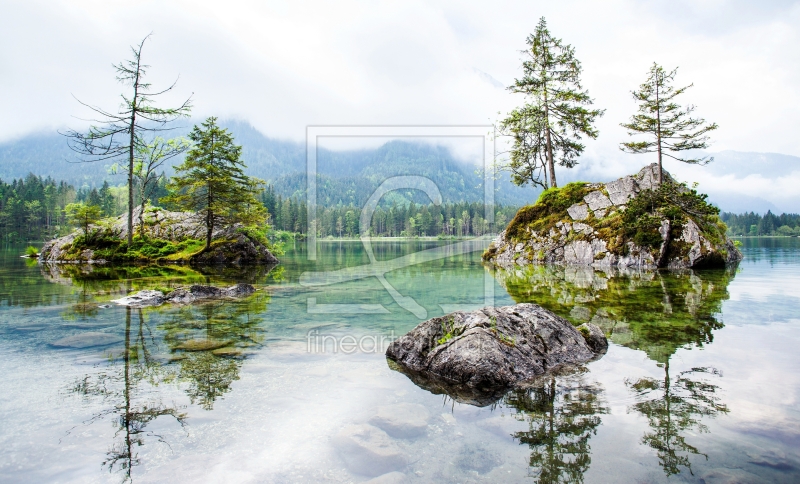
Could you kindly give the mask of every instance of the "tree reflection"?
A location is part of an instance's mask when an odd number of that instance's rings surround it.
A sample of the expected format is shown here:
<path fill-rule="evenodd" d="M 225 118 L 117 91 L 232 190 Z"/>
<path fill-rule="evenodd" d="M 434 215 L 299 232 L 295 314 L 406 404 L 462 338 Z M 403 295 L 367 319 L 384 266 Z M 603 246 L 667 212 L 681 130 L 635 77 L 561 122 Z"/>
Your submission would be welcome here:
<path fill-rule="evenodd" d="M 164 405 L 155 393 L 150 391 L 161 383 L 173 380 L 172 373 L 152 356 L 145 333 L 149 328 L 146 323 L 141 309 L 135 310 L 126 307 L 124 349 L 108 369 L 95 375 L 88 375 L 73 386 L 72 391 L 85 397 L 94 396 L 111 403 L 111 407 L 106 409 L 92 417 L 88 424 L 112 416 L 116 427 L 115 440 L 108 452 L 102 465 L 111 471 L 118 470 L 122 472 L 124 482 L 131 480 L 132 467 L 142 464 L 135 449 L 144 445 L 146 438 L 151 437 L 166 444 L 161 436 L 147 430 L 147 426 L 160 417 L 170 417 L 183 427 L 185 423 L 186 415 L 179 407 Z M 132 311 L 137 311 L 138 321 L 137 328 L 132 328 Z"/>
<path fill-rule="evenodd" d="M 237 380 L 248 348 L 263 344 L 263 316 L 269 301 L 269 294 L 259 293 L 241 301 L 220 301 L 192 306 L 139 309 L 126 308 L 124 346 L 119 353 L 112 352 L 110 364 L 98 372 L 87 375 L 72 386 L 70 392 L 88 398 L 98 398 L 110 404 L 106 409 L 94 415 L 86 424 L 111 418 L 116 429 L 113 442 L 102 464 L 111 471 L 121 472 L 124 481 L 131 481 L 132 469 L 142 463 L 137 450 L 149 440 L 169 445 L 164 437 L 148 429 L 156 420 L 168 418 L 183 427 L 187 422 L 186 405 L 165 404 L 161 397 L 163 385 L 188 383 L 182 387 L 190 401 L 206 410 L 213 410 L 214 402 L 232 389 L 232 383 Z M 145 315 L 155 316 L 159 322 L 152 328 Z"/>
<path fill-rule="evenodd" d="M 678 474 L 683 467 L 691 473 L 690 455 L 707 455 L 686 441 L 687 432 L 708 432 L 703 420 L 728 411 L 726 405 L 719 400 L 719 387 L 709 382 L 710 377 L 722 377 L 715 368 L 696 368 L 670 376 L 670 358 L 680 348 L 698 348 L 713 342 L 713 332 L 724 327 L 721 317 L 722 302 L 728 298 L 727 288 L 736 273 L 735 268 L 707 271 L 630 271 L 614 269 L 598 271 L 590 267 L 531 266 L 510 271 L 499 269 L 496 276 L 517 302 L 534 302 L 576 323 L 590 321 L 601 327 L 613 342 L 634 349 L 642 350 L 664 370 L 664 379 L 642 378 L 633 381 L 625 380 L 638 401 L 630 408 L 647 418 L 650 429 L 642 438 L 642 443 L 655 450 L 662 468 L 668 476 Z"/>
<path fill-rule="evenodd" d="M 194 306 L 185 306 L 172 312 L 161 327 L 165 332 L 164 340 L 174 354 L 173 361 L 177 361 L 180 367 L 178 378 L 189 383 L 189 387 L 185 390 L 192 403 L 196 403 L 208 410 L 212 410 L 215 401 L 231 390 L 232 383 L 238 379 L 242 361 L 248 348 L 263 345 L 263 317 L 270 299 L 267 293 L 258 293 L 243 301 L 211 302 Z"/>
<path fill-rule="evenodd" d="M 517 410 L 516 418 L 529 424 L 529 430 L 512 434 L 522 444 L 528 445 L 532 451 L 529 463 L 536 481 L 540 483 L 583 482 L 583 476 L 591 464 L 591 449 L 589 442 L 601 422 L 600 415 L 609 412 L 603 400 L 603 391 L 599 384 L 586 384 L 582 374 L 585 370 L 579 369 L 577 373 L 565 376 L 550 375 L 542 378 L 534 386 L 509 392 L 502 401 Z"/>
<path fill-rule="evenodd" d="M 652 431 L 644 435 L 641 442 L 655 450 L 658 456 L 660 464 L 667 476 L 680 473 L 682 466 L 692 473 L 689 455 L 697 455 L 708 456 L 687 442 L 683 433 L 693 430 L 699 433 L 708 432 L 708 427 L 702 422 L 701 417 L 713 417 L 720 413 L 728 413 L 728 407 L 721 402 L 717 392 L 719 387 L 708 382 L 704 377 L 709 375 L 721 376 L 720 372 L 713 368 L 694 368 L 680 373 L 671 379 L 669 372 L 669 362 L 663 365 L 665 375 L 663 380 L 652 378 L 642 378 L 634 381 L 626 380 L 626 384 L 635 394 L 638 401 L 632 408 L 647 418 L 650 427 Z"/>

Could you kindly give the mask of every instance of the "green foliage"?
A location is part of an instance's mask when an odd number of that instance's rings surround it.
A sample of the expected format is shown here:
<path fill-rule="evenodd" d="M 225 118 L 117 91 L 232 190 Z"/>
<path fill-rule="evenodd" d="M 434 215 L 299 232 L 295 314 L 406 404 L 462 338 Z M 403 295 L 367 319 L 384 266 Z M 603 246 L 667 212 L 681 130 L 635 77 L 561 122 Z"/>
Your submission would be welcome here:
<path fill-rule="evenodd" d="M 508 88 L 513 92 L 524 94 L 527 102 L 520 108 L 513 110 L 499 125 L 501 134 L 513 138 L 509 164 L 504 167 L 512 173 L 512 182 L 521 185 L 528 183 L 548 187 L 547 174 L 550 178 L 550 186 L 557 187 L 554 163 L 569 168 L 574 167 L 585 146 L 580 142 L 583 136 L 594 139 L 599 135 L 593 124 L 604 111 L 588 108 L 594 103 L 580 83 L 581 64 L 575 57 L 573 47 L 552 36 L 547 27 L 545 19 L 541 18 L 534 33 L 527 37 L 528 50 L 524 51 L 527 57 L 523 62 L 523 76 Z"/>
<path fill-rule="evenodd" d="M 39 253 L 39 249 L 33 246 L 28 246 L 25 251 L 25 255 L 29 257 L 37 257 Z"/>
<path fill-rule="evenodd" d="M 629 123 L 622 123 L 621 126 L 627 129 L 630 136 L 645 134 L 651 138 L 647 141 L 637 141 L 620 144 L 620 150 L 631 153 L 646 153 L 657 152 L 661 179 L 663 182 L 662 155 L 690 164 L 704 164 L 714 160 L 712 158 L 680 158 L 667 152 L 677 153 L 682 151 L 708 148 L 708 133 L 719 128 L 716 123 L 705 125 L 705 119 L 689 117 L 694 110 L 694 105 L 683 108 L 673 100 L 692 85 L 678 88 L 672 86 L 677 69 L 668 72 L 655 62 L 651 67 L 646 81 L 641 85 L 639 90 L 632 92 L 634 99 L 639 102 L 638 114 L 633 115 Z"/>
<path fill-rule="evenodd" d="M 752 212 L 743 214 L 721 213 L 720 218 L 728 226 L 728 234 L 734 236 L 771 236 L 775 235 L 786 236 L 800 236 L 800 215 L 792 213 L 783 213 L 779 215 L 774 214 L 769 210 L 764 216 Z"/>
<path fill-rule="evenodd" d="M 64 209 L 69 222 L 81 228 L 85 236 L 89 236 L 89 226 L 97 222 L 100 218 L 102 214 L 101 208 L 96 205 L 88 205 L 79 201 L 78 203 L 70 203 Z"/>
<path fill-rule="evenodd" d="M 50 178 L 43 179 L 32 174 L 24 178 L 7 183 L 0 180 L 0 236 L 4 242 L 41 240 L 63 232 L 67 223 L 64 208 L 75 199 L 76 192 L 73 187 L 63 182 L 57 182 Z"/>
<path fill-rule="evenodd" d="M 589 184 L 584 182 L 572 182 L 561 188 L 551 188 L 542 192 L 535 204 L 523 207 L 519 210 L 507 227 L 506 240 L 511 241 L 521 241 L 529 238 L 526 232 L 529 228 L 537 232 L 546 231 L 555 226 L 558 221 L 569 218 L 567 211 L 570 206 L 583 200 L 584 196 L 590 192 Z"/>
<path fill-rule="evenodd" d="M 622 232 L 626 239 L 631 240 L 639 246 L 656 250 L 662 245 L 662 237 L 659 231 L 662 220 L 667 219 L 671 225 L 670 233 L 671 245 L 676 244 L 689 217 L 702 229 L 710 241 L 718 244 L 724 241 L 725 227 L 718 217 L 719 209 L 708 202 L 706 194 L 698 194 L 695 189 L 690 189 L 684 184 L 666 182 L 651 190 L 643 190 L 633 199 L 628 202 L 627 207 L 622 216 Z"/>
<path fill-rule="evenodd" d="M 170 194 L 164 201 L 187 211 L 196 211 L 201 217 L 206 227 L 206 247 L 210 247 L 212 234 L 215 227 L 240 223 L 244 225 L 259 225 L 265 222 L 267 215 L 264 205 L 257 200 L 256 196 L 261 190 L 263 182 L 245 175 L 243 170 L 247 167 L 241 160 L 241 147 L 234 144 L 233 136 L 228 131 L 217 126 L 215 117 L 209 117 L 200 127 L 195 126 L 189 136 L 194 145 L 187 154 L 183 163 L 176 167 L 176 175 L 169 183 Z"/>
<path fill-rule="evenodd" d="M 93 259 L 100 259 L 112 262 L 128 262 L 133 263 L 156 262 L 187 262 L 191 256 L 201 251 L 204 246 L 204 242 L 196 239 L 187 239 L 177 242 L 161 239 L 136 236 L 130 246 L 113 233 L 106 231 L 96 231 L 87 235 L 76 237 L 72 244 L 62 248 L 64 252 L 63 256 L 64 260 L 82 260 L 82 253 L 86 250 L 93 250 Z"/>
<path fill-rule="evenodd" d="M 456 326 L 454 319 L 452 316 L 445 319 L 442 319 L 441 323 L 442 337 L 436 340 L 437 345 L 442 345 L 463 333 L 464 328 Z"/>

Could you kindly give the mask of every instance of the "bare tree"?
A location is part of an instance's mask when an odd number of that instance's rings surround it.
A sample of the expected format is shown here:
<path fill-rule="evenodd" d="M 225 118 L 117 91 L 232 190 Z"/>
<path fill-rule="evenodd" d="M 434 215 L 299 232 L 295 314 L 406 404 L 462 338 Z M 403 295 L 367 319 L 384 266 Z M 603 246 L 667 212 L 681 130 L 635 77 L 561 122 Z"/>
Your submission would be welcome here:
<path fill-rule="evenodd" d="M 143 81 L 149 66 L 142 63 L 141 57 L 143 46 L 151 34 L 149 34 L 136 46 L 131 46 L 132 58 L 114 65 L 117 80 L 124 85 L 130 87 L 130 92 L 121 94 L 122 102 L 115 113 L 77 100 L 100 116 L 89 121 L 95 122 L 86 133 L 70 130 L 62 134 L 68 137 L 70 148 L 84 157 L 82 161 L 127 160 L 128 188 L 128 206 L 127 243 L 132 244 L 133 234 L 134 185 L 136 154 L 147 146 L 145 135 L 173 129 L 167 125 L 180 117 L 188 117 L 191 109 L 191 96 L 176 108 L 161 108 L 155 106 L 155 98 L 169 92 L 175 87 L 177 81 L 164 90 L 154 92 L 150 83 Z"/>

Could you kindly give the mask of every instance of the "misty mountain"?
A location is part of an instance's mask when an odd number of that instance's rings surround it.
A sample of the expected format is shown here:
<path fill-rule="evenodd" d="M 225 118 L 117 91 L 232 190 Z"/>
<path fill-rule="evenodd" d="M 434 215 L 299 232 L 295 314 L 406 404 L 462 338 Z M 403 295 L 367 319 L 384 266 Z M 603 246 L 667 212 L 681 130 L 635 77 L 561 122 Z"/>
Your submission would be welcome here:
<path fill-rule="evenodd" d="M 335 151 L 319 148 L 317 158 L 318 180 L 318 202 L 325 205 L 350 204 L 362 205 L 385 178 L 401 175 L 421 175 L 433 180 L 439 189 L 445 202 L 482 201 L 484 196 L 481 176 L 475 173 L 475 167 L 458 160 L 446 148 L 431 144 L 400 141 L 391 141 L 377 148 L 343 151 Z M 76 186 L 99 186 L 106 180 L 113 184 L 125 183 L 124 175 L 109 174 L 110 162 L 82 163 L 77 155 L 69 149 L 66 138 L 56 133 L 32 135 L 0 145 L 0 179 L 7 180 L 24 177 L 29 173 L 66 181 Z M 305 197 L 306 179 L 306 146 L 302 143 L 268 138 L 247 123 L 229 120 L 220 124 L 234 134 L 236 143 L 242 145 L 247 174 L 266 180 L 283 196 Z M 496 183 L 495 202 L 507 205 L 523 205 L 536 199 L 537 193 L 534 189 L 515 187 L 505 176 Z M 420 192 L 413 190 L 387 195 L 386 199 L 403 203 L 413 199 L 416 203 L 429 203 L 429 199 Z M 171 136 L 186 135 L 190 129 L 184 128 L 170 132 Z M 166 175 L 173 175 L 174 171 L 171 165 L 165 169 Z M 172 165 L 179 164 L 181 160 L 176 158 Z"/>
<path fill-rule="evenodd" d="M 431 178 L 439 188 L 446 202 L 483 201 L 482 177 L 475 173 L 475 167 L 459 160 L 445 147 L 424 143 L 395 140 L 376 148 L 333 151 L 319 147 L 317 160 L 318 176 L 317 200 L 324 205 L 349 204 L 362 205 L 380 183 L 388 177 L 400 175 L 419 175 Z M 787 191 L 769 190 L 780 180 L 800 180 L 800 158 L 783 154 L 725 151 L 711 154 L 716 160 L 706 166 L 691 166 L 673 163 L 669 169 L 682 180 L 700 181 L 700 189 L 708 194 L 711 201 L 727 212 L 800 212 L 800 198 Z M 0 144 L 0 179 L 7 181 L 25 176 L 29 173 L 66 181 L 76 186 L 99 186 L 106 180 L 113 184 L 125 183 L 124 175 L 110 175 L 108 162 L 80 163 L 76 154 L 70 151 L 64 137 L 56 133 L 38 133 Z M 305 197 L 306 177 L 306 148 L 304 143 L 268 138 L 244 121 L 228 121 L 220 123 L 234 134 L 237 143 L 243 145 L 243 158 L 248 166 L 247 173 L 270 182 L 281 196 Z M 507 205 L 524 205 L 536 199 L 538 190 L 513 186 L 505 173 L 496 183 L 495 201 Z M 592 172 L 590 163 L 575 170 L 558 170 L 561 184 L 580 179 L 608 182 L 601 175 Z M 429 203 L 428 198 L 417 190 L 393 192 L 385 197 L 386 201 Z M 173 131 L 172 135 L 186 135 L 192 122 L 186 122 L 183 128 Z M 754 185 L 758 180 L 768 188 L 762 189 Z M 167 176 L 173 174 L 173 167 L 166 167 Z"/>

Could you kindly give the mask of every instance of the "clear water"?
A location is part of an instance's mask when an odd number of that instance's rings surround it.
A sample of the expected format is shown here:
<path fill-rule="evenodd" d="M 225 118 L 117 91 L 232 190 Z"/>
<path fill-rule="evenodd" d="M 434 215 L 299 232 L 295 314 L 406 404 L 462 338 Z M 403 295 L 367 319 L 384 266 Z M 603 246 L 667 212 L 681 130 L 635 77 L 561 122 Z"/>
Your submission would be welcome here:
<path fill-rule="evenodd" d="M 307 260 L 302 244 L 286 253 L 279 268 L 204 274 L 185 268 L 125 269 L 44 268 L 19 258 L 21 248 L 6 248 L 0 261 L 0 482 L 362 482 L 397 468 L 389 477 L 416 482 L 792 482 L 800 481 L 800 315 L 800 245 L 796 239 L 745 240 L 745 259 L 735 271 L 606 273 L 583 269 L 538 267 L 515 271 L 492 271 L 482 266 L 478 252 L 431 260 L 418 252 L 444 242 L 381 242 L 374 249 L 397 301 L 376 277 L 340 280 L 335 285 L 307 286 L 314 277 L 302 273 L 359 267 L 370 260 L 359 242 L 321 242 L 316 263 Z M 432 317 L 450 309 L 480 306 L 488 296 L 498 305 L 534 301 L 578 323 L 591 319 L 611 335 L 612 346 L 602 359 L 565 373 L 545 378 L 526 390 L 509 393 L 493 404 L 477 407 L 423 390 L 387 365 L 380 344 L 413 328 L 421 320 L 400 304 Z M 354 452 L 335 437 L 349 425 L 373 422 L 379 407 L 413 403 L 428 412 L 427 425 L 413 438 L 386 437 L 385 445 L 407 463 L 387 467 L 367 454 L 366 465 L 352 466 Z M 251 281 L 261 289 L 247 300 L 192 306 L 130 310 L 106 303 L 132 290 L 197 282 L 222 283 Z"/>

